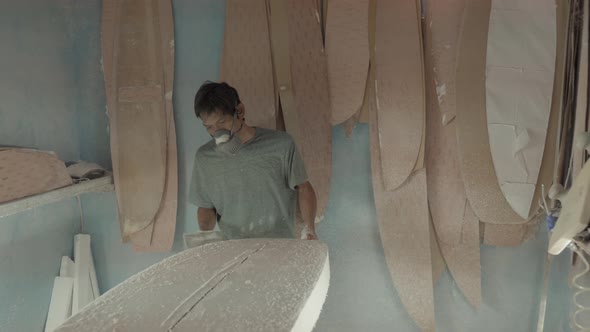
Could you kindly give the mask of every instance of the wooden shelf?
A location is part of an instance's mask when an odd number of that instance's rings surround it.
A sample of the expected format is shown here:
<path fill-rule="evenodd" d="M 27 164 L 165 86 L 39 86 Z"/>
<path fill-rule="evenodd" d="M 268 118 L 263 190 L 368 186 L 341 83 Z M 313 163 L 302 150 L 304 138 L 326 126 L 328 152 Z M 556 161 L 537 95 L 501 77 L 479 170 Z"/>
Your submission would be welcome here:
<path fill-rule="evenodd" d="M 47 192 L 13 201 L 0 204 L 0 218 L 51 203 L 57 202 L 67 198 L 75 197 L 81 194 L 92 192 L 108 192 L 114 190 L 113 178 L 111 174 L 94 180 L 89 180 Z"/>

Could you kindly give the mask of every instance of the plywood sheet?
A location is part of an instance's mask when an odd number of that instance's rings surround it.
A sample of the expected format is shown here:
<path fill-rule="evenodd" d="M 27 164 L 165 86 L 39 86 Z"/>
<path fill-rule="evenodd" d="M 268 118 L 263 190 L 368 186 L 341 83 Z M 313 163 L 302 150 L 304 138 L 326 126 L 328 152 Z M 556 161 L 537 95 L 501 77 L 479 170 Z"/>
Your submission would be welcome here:
<path fill-rule="evenodd" d="M 111 0 L 103 2 L 103 59 L 107 59 L 104 63 L 105 79 L 107 90 L 107 104 L 111 127 L 111 147 L 115 183 L 119 207 L 119 214 L 123 239 L 127 241 L 129 236 L 143 229 L 152 223 L 163 196 L 166 173 L 166 122 L 163 60 L 161 52 L 159 9 L 158 1 L 123 1 Z M 128 90 L 134 90 L 132 94 L 128 94 Z M 152 91 L 160 91 L 154 95 Z"/>
<path fill-rule="evenodd" d="M 280 239 L 250 239 L 217 242 L 184 251 L 166 259 L 131 277 L 96 300 L 83 311 L 67 320 L 57 331 L 189 331 L 201 330 L 206 331 L 311 331 L 320 313 L 329 285 L 329 271 L 328 248 L 323 242 Z M 309 312 L 306 306 L 310 301 L 315 305 Z M 303 315 L 306 325 L 299 320 Z"/>
<path fill-rule="evenodd" d="M 267 8 L 265 0 L 242 1 L 238 0 L 227 0 L 226 5 L 226 11 L 223 50 L 221 68 L 221 79 L 236 88 L 247 111 L 247 125 L 272 129 L 276 129 L 276 104 L 270 41 L 269 28 L 267 17 Z"/>
<path fill-rule="evenodd" d="M 393 190 L 399 187 L 409 176 L 412 172 L 416 163 L 422 139 L 424 120 L 424 98 L 421 43 L 420 19 L 417 1 L 394 1 L 378 0 L 376 4 L 375 59 L 377 111 L 379 118 L 379 141 L 382 159 L 382 167 L 384 185 L 387 190 Z"/>
<path fill-rule="evenodd" d="M 368 22 L 369 0 L 342 0 L 329 2 L 326 27 L 326 38 L 325 43 L 330 92 L 329 91 L 332 108 L 332 117 L 331 124 L 336 125 L 346 121 L 359 111 L 362 106 L 369 64 L 369 41 Z"/>
<path fill-rule="evenodd" d="M 164 65 L 165 103 L 167 129 L 166 172 L 165 186 L 162 201 L 153 223 L 144 229 L 131 236 L 134 250 L 141 252 L 162 252 L 171 250 L 174 240 L 177 210 L 178 178 L 176 135 L 173 107 L 174 58 L 174 26 L 171 0 L 158 1 L 159 7 L 161 30 L 160 28 L 162 57 Z"/>
<path fill-rule="evenodd" d="M 378 117 L 374 107 L 370 107 L 370 129 L 371 163 L 373 178 L 373 186 L 379 229 L 386 260 L 393 281 L 401 300 L 409 314 L 423 331 L 435 331 L 435 325 L 433 295 L 433 270 L 430 243 L 431 238 L 426 187 L 426 173 L 425 169 L 417 171 L 411 175 L 407 182 L 395 191 L 389 191 L 384 188 L 381 168 L 377 121 Z"/>
<path fill-rule="evenodd" d="M 69 175 L 64 163 L 53 154 L 47 152 L 24 149 L 4 149 L 0 151 L 0 203 L 12 201 L 21 198 L 57 189 L 72 184 L 72 180 Z"/>
<path fill-rule="evenodd" d="M 434 81 L 438 106 L 440 113 L 440 120 L 445 124 L 451 122 L 454 118 L 456 114 L 455 74 L 457 50 L 463 12 L 465 7 L 466 0 L 440 0 L 438 1 L 429 1 L 426 7 L 426 24 L 427 28 L 426 37 L 426 44 L 429 50 L 426 54 L 432 58 L 433 68 L 431 79 Z"/>
<path fill-rule="evenodd" d="M 330 186 L 331 170 L 332 138 L 330 121 L 331 117 L 331 111 L 326 58 L 322 43 L 320 17 L 316 0 L 287 1 L 285 0 L 271 1 L 271 20 L 276 19 L 276 15 L 287 15 L 287 26 L 288 54 L 274 52 L 285 47 L 273 45 L 273 60 L 275 64 L 275 71 L 279 78 L 279 70 L 284 70 L 287 62 L 292 82 L 277 82 L 279 86 L 282 106 L 287 130 L 294 137 L 302 155 L 310 181 L 316 191 L 318 220 L 322 219 L 327 206 Z M 278 31 L 274 30 L 275 25 L 271 24 L 271 39 L 283 39 L 285 31 Z M 272 7 L 282 2 L 286 7 L 286 11 L 275 12 Z M 292 96 L 291 100 L 283 98 Z"/>

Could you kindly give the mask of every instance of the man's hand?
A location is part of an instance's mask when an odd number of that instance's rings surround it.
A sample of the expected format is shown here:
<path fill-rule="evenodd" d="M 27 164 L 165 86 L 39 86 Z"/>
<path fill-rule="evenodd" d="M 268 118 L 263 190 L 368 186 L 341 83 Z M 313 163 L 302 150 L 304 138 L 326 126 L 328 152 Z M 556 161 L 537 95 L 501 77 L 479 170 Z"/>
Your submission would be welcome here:
<path fill-rule="evenodd" d="M 311 233 L 307 235 L 306 240 L 318 240 L 318 238 L 316 234 L 311 234 Z"/>
<path fill-rule="evenodd" d="M 311 230 L 307 225 L 302 229 L 301 235 L 301 239 L 304 240 L 318 240 L 318 238 L 315 232 L 316 231 Z"/>
<path fill-rule="evenodd" d="M 214 230 L 217 220 L 217 214 L 215 209 L 213 209 L 203 208 L 199 207 L 197 213 L 197 219 L 199 227 L 201 231 L 207 231 Z"/>

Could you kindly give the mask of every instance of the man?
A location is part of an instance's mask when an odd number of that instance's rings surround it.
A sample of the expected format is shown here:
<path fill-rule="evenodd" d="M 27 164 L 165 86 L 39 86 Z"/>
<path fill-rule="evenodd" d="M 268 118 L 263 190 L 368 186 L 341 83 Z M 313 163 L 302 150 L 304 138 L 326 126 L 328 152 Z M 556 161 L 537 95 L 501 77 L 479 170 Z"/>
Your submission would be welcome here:
<path fill-rule="evenodd" d="M 286 132 L 248 126 L 245 121 L 246 107 L 241 103 L 237 90 L 225 83 L 205 82 L 196 93 L 194 104 L 195 113 L 213 139 L 199 148 L 196 154 L 189 196 L 189 200 L 198 207 L 197 219 L 201 231 L 213 231 L 217 222 L 224 239 L 274 237 L 272 238 L 295 238 L 294 230 L 297 200 L 305 226 L 300 238 L 312 240 L 317 238 L 315 232 L 316 196 L 313 188 L 308 181 L 304 164 L 293 140 Z"/>

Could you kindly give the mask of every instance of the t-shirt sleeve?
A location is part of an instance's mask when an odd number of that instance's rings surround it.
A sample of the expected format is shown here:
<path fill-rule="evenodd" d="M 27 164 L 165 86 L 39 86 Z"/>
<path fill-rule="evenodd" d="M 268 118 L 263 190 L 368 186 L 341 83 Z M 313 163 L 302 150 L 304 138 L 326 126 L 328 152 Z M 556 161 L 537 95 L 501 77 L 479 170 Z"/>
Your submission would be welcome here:
<path fill-rule="evenodd" d="M 296 186 L 303 183 L 308 180 L 308 176 L 305 167 L 304 163 L 294 141 L 291 139 L 287 150 L 286 163 L 286 168 L 287 184 L 290 188 L 294 190 Z"/>
<path fill-rule="evenodd" d="M 206 190 L 206 178 L 204 173 L 203 168 L 199 159 L 199 154 L 197 153 L 195 157 L 191 183 L 189 190 L 189 202 L 199 207 L 204 208 L 215 208 Z"/>

